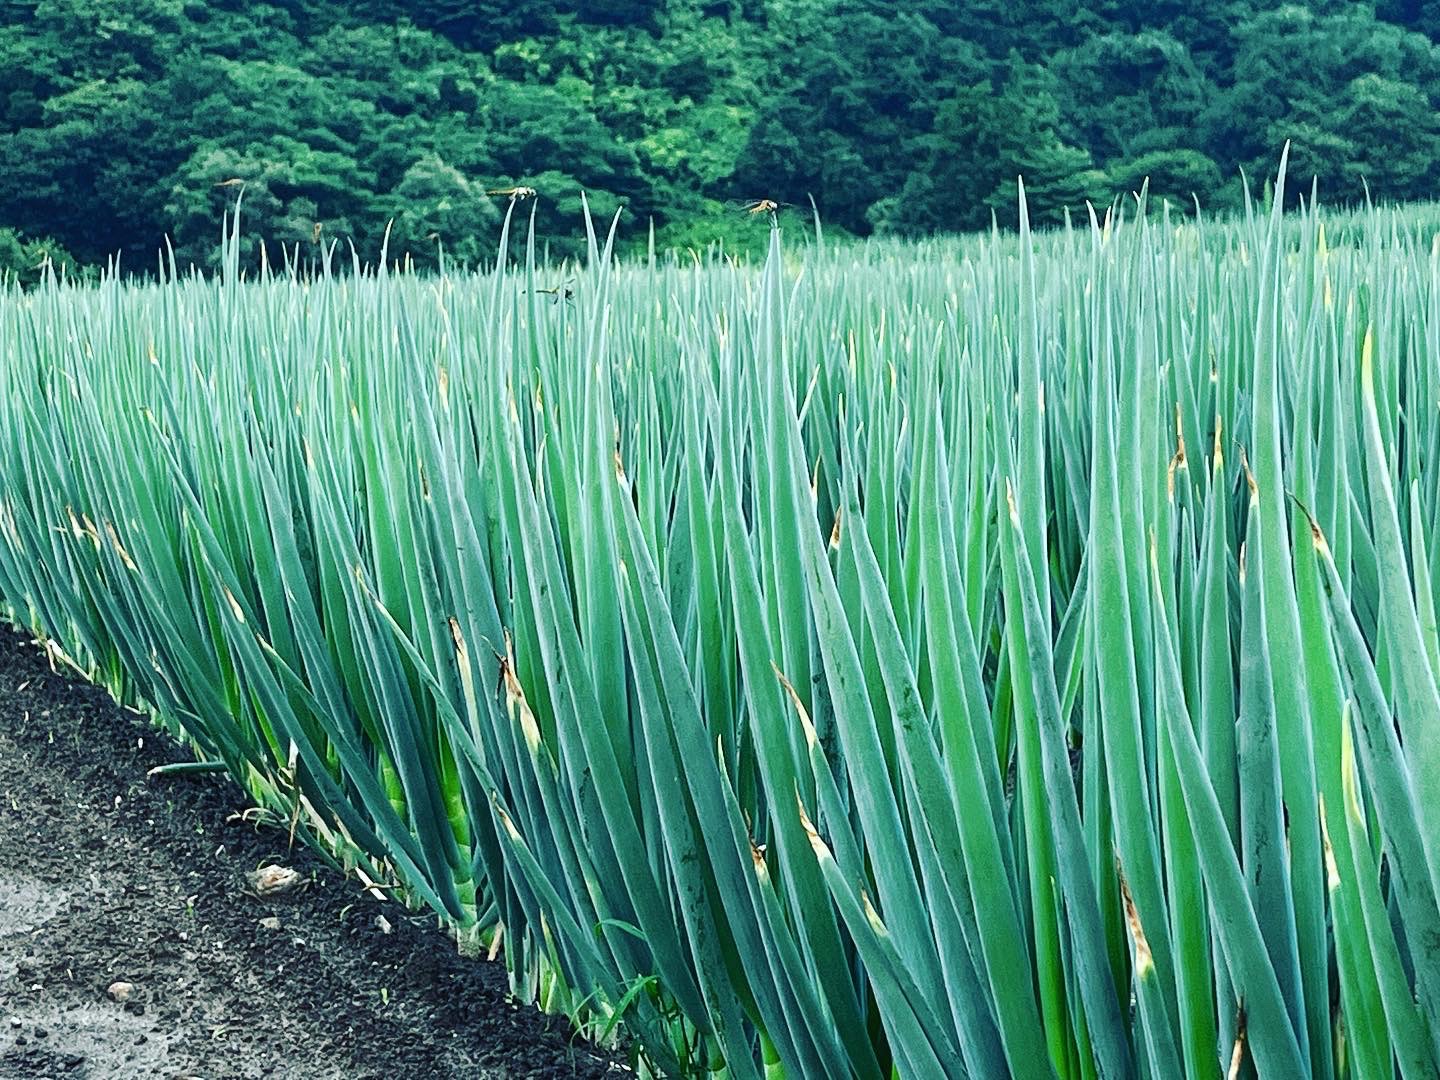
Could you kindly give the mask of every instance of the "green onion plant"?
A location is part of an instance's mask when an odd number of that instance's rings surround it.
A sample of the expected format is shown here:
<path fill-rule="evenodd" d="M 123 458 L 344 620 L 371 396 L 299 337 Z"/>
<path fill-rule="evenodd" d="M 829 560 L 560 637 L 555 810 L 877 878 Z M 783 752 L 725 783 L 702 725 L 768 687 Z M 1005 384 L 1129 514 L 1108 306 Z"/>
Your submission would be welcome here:
<path fill-rule="evenodd" d="M 1272 202 L 1229 222 L 1179 216 L 1140 197 L 1051 233 L 1012 235 L 809 248 L 791 257 L 776 229 L 761 267 L 710 256 L 619 262 L 587 220 L 588 263 L 559 272 L 530 257 L 478 273 L 420 277 L 388 267 L 238 269 L 238 222 L 216 280 L 160 266 L 161 283 L 58 284 L 0 294 L 0 592 L 12 615 L 127 699 L 144 703 L 313 840 L 505 956 L 518 992 L 626 1027 L 651 1072 L 804 1078 L 1435 1078 L 1440 1057 L 1440 564 L 1440 239 L 1408 208 L 1325 213 L 1311 196 L 1287 216 L 1283 164 Z M 571 303 L 540 293 L 560 273 L 574 281 Z"/>

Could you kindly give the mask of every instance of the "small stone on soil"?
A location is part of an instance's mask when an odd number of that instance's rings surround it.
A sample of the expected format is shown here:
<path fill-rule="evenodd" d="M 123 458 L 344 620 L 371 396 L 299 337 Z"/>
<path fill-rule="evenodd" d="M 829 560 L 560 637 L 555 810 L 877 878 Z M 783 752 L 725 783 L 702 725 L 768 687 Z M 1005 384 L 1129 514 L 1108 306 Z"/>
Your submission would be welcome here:
<path fill-rule="evenodd" d="M 302 882 L 301 875 L 292 869 L 277 865 L 268 865 L 250 874 L 249 883 L 251 890 L 259 897 L 280 896 L 294 891 Z"/>
<path fill-rule="evenodd" d="M 131 996 L 134 990 L 133 984 L 122 981 L 116 981 L 107 988 L 107 995 L 114 1001 L 120 1003 L 126 1002 Z"/>

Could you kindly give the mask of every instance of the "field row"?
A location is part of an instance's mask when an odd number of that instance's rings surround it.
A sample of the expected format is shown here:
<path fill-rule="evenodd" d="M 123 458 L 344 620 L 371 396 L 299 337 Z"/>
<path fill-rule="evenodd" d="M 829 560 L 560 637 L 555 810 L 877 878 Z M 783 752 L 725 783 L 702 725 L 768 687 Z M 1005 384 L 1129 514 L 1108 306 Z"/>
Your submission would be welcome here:
<path fill-rule="evenodd" d="M 619 1016 L 654 1071 L 802 1077 L 1434 1077 L 1440 1052 L 1440 658 L 1435 616 L 1440 498 L 1440 250 L 1410 210 L 1252 212 L 1232 223 L 1182 222 L 1132 206 L 1061 232 L 786 252 L 776 231 L 763 268 L 723 259 L 617 264 L 592 232 L 586 266 L 508 265 L 482 275 L 292 274 L 37 290 L 0 296 L 0 597 L 123 698 L 149 704 L 281 815 L 505 956 L 518 989 L 599 1024 Z"/>

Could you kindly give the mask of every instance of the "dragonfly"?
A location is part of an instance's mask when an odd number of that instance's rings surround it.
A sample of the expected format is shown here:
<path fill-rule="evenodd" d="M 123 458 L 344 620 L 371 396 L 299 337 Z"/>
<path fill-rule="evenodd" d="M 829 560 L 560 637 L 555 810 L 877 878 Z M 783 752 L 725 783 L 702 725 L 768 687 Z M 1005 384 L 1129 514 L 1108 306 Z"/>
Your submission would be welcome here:
<path fill-rule="evenodd" d="M 537 192 L 533 187 L 521 186 L 514 187 L 490 189 L 485 193 L 490 196 L 501 197 L 506 197 L 513 201 L 522 201 L 536 196 Z"/>
<path fill-rule="evenodd" d="M 557 303 L 562 299 L 568 302 L 573 302 L 574 294 L 574 281 L 550 288 L 537 288 L 532 291 L 536 293 L 550 296 L 553 303 Z"/>
<path fill-rule="evenodd" d="M 739 204 L 739 209 L 748 215 L 754 216 L 762 214 L 769 214 L 773 217 L 783 208 L 788 208 L 794 206 L 794 204 L 767 198 L 745 200 Z"/>

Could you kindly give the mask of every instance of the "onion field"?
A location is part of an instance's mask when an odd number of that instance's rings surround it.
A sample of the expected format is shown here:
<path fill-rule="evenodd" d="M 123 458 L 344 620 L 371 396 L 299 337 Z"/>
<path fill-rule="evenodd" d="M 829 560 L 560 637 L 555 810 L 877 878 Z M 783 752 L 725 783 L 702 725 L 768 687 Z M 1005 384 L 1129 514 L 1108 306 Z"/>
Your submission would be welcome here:
<path fill-rule="evenodd" d="M 504 958 L 517 993 L 629 1038 L 639 1067 L 655 1074 L 803 1078 L 1435 1078 L 1440 1053 L 1440 238 L 1427 209 L 1253 206 L 1238 220 L 1212 221 L 1133 201 L 1033 236 L 1020 233 L 840 246 L 772 229 L 768 258 L 753 265 L 712 254 L 616 261 L 590 224 L 585 265 L 549 267 L 527 242 L 526 203 L 513 203 L 496 266 L 435 276 L 346 265 L 240 273 L 238 233 L 214 279 L 161 265 L 160 280 L 0 293 L 0 601 L 64 657 L 191 740 L 270 811 L 379 887 L 442 915 L 464 947 Z"/>

